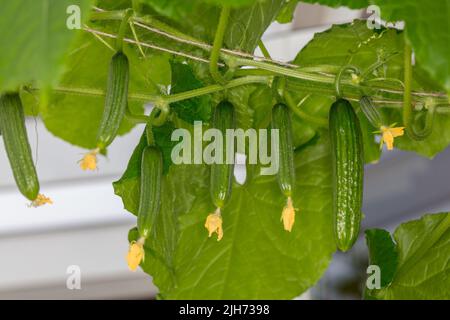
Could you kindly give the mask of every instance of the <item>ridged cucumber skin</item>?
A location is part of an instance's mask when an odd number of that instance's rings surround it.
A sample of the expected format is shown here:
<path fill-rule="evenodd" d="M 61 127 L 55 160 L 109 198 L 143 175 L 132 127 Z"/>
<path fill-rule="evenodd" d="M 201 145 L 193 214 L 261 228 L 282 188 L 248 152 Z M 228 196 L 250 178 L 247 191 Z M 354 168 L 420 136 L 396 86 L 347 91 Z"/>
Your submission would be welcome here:
<path fill-rule="evenodd" d="M 331 146 L 333 173 L 333 207 L 335 239 L 337 247 L 342 251 L 347 251 L 352 247 L 359 234 L 361 218 L 361 211 L 363 195 L 364 157 L 362 135 L 358 119 L 351 105 L 347 100 L 340 99 L 332 104 L 329 114 L 329 129 Z"/>
<path fill-rule="evenodd" d="M 110 145 L 116 136 L 125 114 L 127 106 L 129 75 L 129 62 L 127 56 L 122 51 L 118 51 L 111 59 L 107 83 L 104 109 L 97 137 L 97 147 L 103 149 Z"/>
<path fill-rule="evenodd" d="M 0 96 L 0 126 L 6 151 L 13 173 L 16 183 L 20 191 L 25 197 L 31 201 L 35 200 L 38 195 L 40 187 L 34 163 L 33 161 L 31 148 L 29 144 L 25 123 L 25 119 L 23 107 L 20 98 L 19 93 L 5 93 Z"/>
<path fill-rule="evenodd" d="M 279 129 L 279 167 L 277 177 L 280 188 L 284 195 L 288 197 L 292 195 L 292 191 L 295 180 L 294 155 L 294 150 L 292 136 L 292 129 L 289 109 L 285 104 L 279 103 L 274 106 L 272 110 L 272 118 L 271 129 Z"/>
<path fill-rule="evenodd" d="M 163 162 L 162 153 L 158 147 L 149 146 L 144 149 L 142 154 L 141 163 L 140 192 L 140 198 L 137 223 L 138 223 L 138 230 L 141 236 L 146 237 L 150 234 L 153 225 L 160 210 L 161 202 L 161 192 L 162 182 Z"/>
<path fill-rule="evenodd" d="M 210 183 L 211 197 L 214 204 L 217 208 L 222 208 L 231 195 L 231 187 L 234 168 L 234 164 L 226 164 L 226 129 L 235 129 L 235 112 L 234 107 L 229 101 L 222 101 L 215 109 L 211 127 L 220 130 L 223 136 L 223 149 L 222 151 L 224 163 L 220 164 L 215 163 L 211 164 L 211 172 Z"/>

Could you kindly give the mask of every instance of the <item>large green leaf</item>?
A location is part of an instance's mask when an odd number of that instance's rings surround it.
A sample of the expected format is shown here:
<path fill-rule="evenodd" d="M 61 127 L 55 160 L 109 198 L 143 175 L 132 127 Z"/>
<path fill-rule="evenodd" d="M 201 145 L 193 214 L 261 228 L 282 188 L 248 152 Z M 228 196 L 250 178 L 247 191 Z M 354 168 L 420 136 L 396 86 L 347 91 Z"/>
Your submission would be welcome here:
<path fill-rule="evenodd" d="M 380 229 L 370 229 L 365 231 L 367 244 L 369 251 L 369 261 L 370 265 L 374 265 L 380 268 L 381 275 L 380 284 L 382 288 L 385 287 L 391 283 L 396 271 L 398 263 L 398 254 L 396 246 L 391 237 L 388 231 Z"/>
<path fill-rule="evenodd" d="M 450 252 L 450 213 L 441 213 L 439 214 L 430 214 L 424 215 L 421 219 L 408 222 L 399 226 L 394 233 L 394 237 L 399 258 L 395 275 L 391 283 L 386 287 L 379 290 L 372 290 L 367 293 L 369 296 L 378 299 L 450 299 L 450 266 L 449 262 Z M 377 246 L 369 246 L 372 256 L 376 255 L 380 256 L 382 250 L 392 251 L 385 247 L 393 244 L 379 242 Z"/>
<path fill-rule="evenodd" d="M 421 1 L 399 0 L 395 1 L 387 0 L 303 0 L 304 2 L 317 3 L 334 7 L 345 6 L 356 9 L 364 8 L 371 4 L 379 5 L 380 9 L 381 17 L 385 20 L 393 22 L 400 21 L 405 21 L 405 26 L 406 34 L 414 49 L 417 61 L 421 63 L 423 67 L 435 81 L 439 83 L 450 93 L 450 65 L 448 58 L 450 55 L 450 48 L 448 44 L 450 41 L 450 24 L 448 18 L 450 14 L 450 0 L 430 1 Z"/>
<path fill-rule="evenodd" d="M 269 25 L 276 17 L 286 1 L 284 0 L 265 0 L 261 1 L 245 1 L 253 5 L 233 9 L 230 14 L 227 30 L 225 34 L 224 42 L 225 46 L 231 49 L 238 49 L 244 51 L 253 52 L 260 38 Z M 199 39 L 212 43 L 220 14 L 220 8 L 206 4 L 201 1 L 176 1 L 146 0 L 144 1 L 160 14 L 169 19 L 171 25 L 177 27 L 184 32 Z"/>
<path fill-rule="evenodd" d="M 73 40 L 80 31 L 67 29 L 66 21 L 70 15 L 65 12 L 70 5 L 78 5 L 82 13 L 90 11 L 91 0 L 19 0 L 13 1 L 1 0 L 0 5 L 0 34 L 3 44 L 0 53 L 0 91 L 15 89 L 21 85 L 34 81 L 40 86 L 44 87 L 55 84 L 62 72 L 64 59 Z M 88 14 L 81 14 L 81 23 L 87 19 Z"/>
<path fill-rule="evenodd" d="M 257 2 L 249 7 L 233 10 L 229 20 L 229 25 L 224 40 L 226 47 L 233 49 L 237 49 L 252 53 L 256 47 L 261 37 L 270 24 L 274 21 L 286 1 L 284 0 L 268 0 Z"/>
<path fill-rule="evenodd" d="M 211 114 L 211 96 L 206 95 L 177 102 L 171 104 L 171 108 L 176 112 L 179 118 L 192 123 L 197 120 L 206 122 L 209 121 Z M 191 90 L 203 87 L 204 85 L 201 81 L 196 78 L 191 68 L 188 64 L 172 61 L 172 77 L 171 94 L 173 94 Z"/>
<path fill-rule="evenodd" d="M 413 2 L 406 0 L 391 1 L 387 0 L 373 0 L 374 3 L 380 6 L 382 18 L 389 21 L 397 21 L 401 20 L 405 21 L 405 26 L 406 34 L 414 49 L 416 59 L 429 74 L 436 81 L 443 85 L 448 92 L 450 92 L 450 62 L 447 60 L 450 55 L 450 25 L 449 21 L 450 11 L 450 0 L 432 1 L 415 1 Z"/>
<path fill-rule="evenodd" d="M 224 237 L 220 242 L 208 237 L 203 224 L 208 213 L 214 210 L 209 193 L 209 170 L 204 165 L 185 165 L 171 166 L 169 174 L 164 178 L 162 189 L 162 207 L 152 235 L 146 243 L 146 258 L 141 267 L 149 273 L 160 290 L 162 299 L 219 299 L 223 298 L 248 299 L 287 299 L 295 297 L 315 283 L 325 270 L 335 249 L 332 226 L 331 203 L 331 173 L 328 141 L 323 137 L 318 143 L 298 150 L 295 156 L 297 182 L 293 202 L 298 209 L 296 222 L 291 233 L 284 231 L 280 221 L 280 214 L 286 200 L 280 192 L 274 176 L 256 176 L 244 185 L 234 185 L 232 198 L 223 211 L 224 227 Z M 114 184 L 116 193 L 121 196 L 126 209 L 136 213 L 139 193 L 126 191 L 138 189 L 139 168 L 131 162 L 123 178 Z M 136 233 L 131 231 L 130 240 L 135 239 Z"/>

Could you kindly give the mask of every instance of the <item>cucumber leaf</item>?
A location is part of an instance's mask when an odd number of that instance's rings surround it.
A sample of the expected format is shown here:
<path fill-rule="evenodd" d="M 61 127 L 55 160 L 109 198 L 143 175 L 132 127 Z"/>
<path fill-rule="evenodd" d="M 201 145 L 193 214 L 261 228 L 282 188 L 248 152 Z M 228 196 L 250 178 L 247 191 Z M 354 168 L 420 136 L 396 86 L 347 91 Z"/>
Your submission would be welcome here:
<path fill-rule="evenodd" d="M 211 115 L 211 99 L 210 95 L 205 95 L 173 103 L 171 105 L 172 110 L 176 113 L 178 117 L 190 123 L 197 121 L 201 121 L 208 122 Z M 172 73 L 172 77 L 171 94 L 174 94 L 199 88 L 203 87 L 204 85 L 201 81 L 197 79 L 192 69 L 188 64 L 172 61 L 171 65 Z"/>
<path fill-rule="evenodd" d="M 420 219 L 401 224 L 394 232 L 395 248 L 392 247 L 393 243 L 387 239 L 386 234 L 376 230 L 369 231 L 368 240 L 371 258 L 377 263 L 382 263 L 382 275 L 384 270 L 388 275 L 382 280 L 385 284 L 391 280 L 390 284 L 378 290 L 374 289 L 366 291 L 367 298 L 384 299 L 450 299 L 450 267 L 449 263 L 450 251 L 450 213 L 440 213 L 438 214 L 426 214 Z M 392 279 L 395 255 L 394 251 L 398 251 L 398 264 L 395 270 L 395 274 Z"/>
<path fill-rule="evenodd" d="M 388 231 L 380 229 L 370 229 L 365 231 L 367 244 L 369 251 L 369 261 L 370 265 L 375 265 L 380 268 L 381 276 L 380 286 L 383 288 L 390 284 L 394 277 L 398 263 L 398 254 L 396 246 L 391 237 Z"/>
<path fill-rule="evenodd" d="M 447 60 L 450 55 L 450 47 L 447 45 L 450 41 L 450 26 L 448 22 L 448 17 L 450 14 L 450 0 L 434 1 L 419 1 L 399 0 L 395 1 L 387 0 L 303 0 L 304 2 L 315 3 L 334 7 L 345 6 L 355 9 L 365 8 L 372 4 L 380 7 L 381 18 L 389 22 L 405 21 L 405 25 L 406 35 L 415 51 L 416 60 L 419 62 L 432 78 L 445 88 L 448 94 L 450 91 L 450 62 Z"/>
<path fill-rule="evenodd" d="M 0 91 L 9 90 L 15 90 L 20 86 L 34 81 L 41 87 L 47 87 L 56 84 L 63 71 L 63 62 L 73 41 L 83 31 L 69 29 L 66 24 L 70 14 L 66 13 L 69 6 L 74 5 L 80 9 L 81 26 L 89 16 L 83 12 L 89 12 L 92 0 L 17 0 L 15 1 L 2 1 L 0 13 L 0 33 L 3 44 L 0 53 Z"/>

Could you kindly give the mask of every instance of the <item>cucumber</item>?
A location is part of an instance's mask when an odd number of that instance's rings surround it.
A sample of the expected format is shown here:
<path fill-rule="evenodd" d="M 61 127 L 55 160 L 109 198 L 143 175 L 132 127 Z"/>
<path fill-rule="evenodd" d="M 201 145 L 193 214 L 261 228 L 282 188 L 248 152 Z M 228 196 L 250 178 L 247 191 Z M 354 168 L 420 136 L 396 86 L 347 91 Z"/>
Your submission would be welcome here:
<path fill-rule="evenodd" d="M 223 135 L 224 147 L 222 151 L 224 163 L 220 164 L 215 163 L 211 165 L 211 172 L 210 183 L 211 197 L 214 204 L 217 208 L 222 208 L 231 195 L 231 189 L 234 166 L 234 164 L 225 164 L 226 155 L 225 138 L 226 129 L 235 129 L 235 114 L 234 107 L 229 101 L 221 101 L 215 109 L 212 122 L 212 127 L 221 131 Z"/>
<path fill-rule="evenodd" d="M 144 149 L 141 160 L 140 196 L 137 224 L 140 235 L 144 238 L 148 237 L 155 222 L 157 216 L 160 210 L 161 202 L 161 189 L 163 165 L 163 161 L 162 154 L 159 148 L 155 146 L 149 146 Z"/>
<path fill-rule="evenodd" d="M 107 84 L 104 110 L 97 136 L 97 147 L 101 150 L 109 146 L 117 135 L 120 126 L 124 118 L 127 106 L 128 87 L 129 79 L 129 64 L 127 56 L 122 51 L 118 51 L 111 59 Z"/>
<path fill-rule="evenodd" d="M 17 185 L 21 193 L 32 202 L 38 197 L 39 191 L 39 183 L 27 135 L 25 124 L 25 119 L 23 107 L 20 98 L 19 93 L 5 93 L 0 96 L 0 125 L 2 132 L 3 139 L 6 151 L 13 173 Z"/>
<path fill-rule="evenodd" d="M 272 129 L 279 129 L 279 168 L 277 177 L 280 188 L 283 194 L 287 197 L 291 196 L 295 179 L 294 158 L 294 150 L 292 136 L 292 129 L 290 115 L 288 107 L 285 104 L 279 103 L 272 108 L 272 121 L 271 125 Z"/>
<path fill-rule="evenodd" d="M 352 247 L 358 236 L 360 227 L 363 190 L 363 163 L 364 159 L 362 135 L 358 119 L 350 103 L 347 100 L 339 99 L 332 104 L 329 114 L 329 130 L 332 156 L 333 176 L 333 207 L 335 239 L 338 248 L 342 251 L 346 251 Z"/>

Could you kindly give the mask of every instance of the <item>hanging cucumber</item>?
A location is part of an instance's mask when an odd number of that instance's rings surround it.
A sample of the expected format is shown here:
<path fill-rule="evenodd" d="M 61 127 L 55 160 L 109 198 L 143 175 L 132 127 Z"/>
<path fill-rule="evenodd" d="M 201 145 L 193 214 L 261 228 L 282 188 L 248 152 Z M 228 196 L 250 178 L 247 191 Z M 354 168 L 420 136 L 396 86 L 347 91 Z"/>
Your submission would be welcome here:
<path fill-rule="evenodd" d="M 150 232 L 158 213 L 159 213 L 161 202 L 161 187 L 162 179 L 163 161 L 162 154 L 159 148 L 155 146 L 149 146 L 145 148 L 142 155 L 141 166 L 140 194 L 140 198 L 138 214 L 138 229 L 140 236 L 146 238 L 149 236 Z"/>
<path fill-rule="evenodd" d="M 221 149 L 223 163 L 215 163 L 211 165 L 211 174 L 210 181 L 211 199 L 216 208 L 215 212 L 208 215 L 205 226 L 208 230 L 210 236 L 215 232 L 217 235 L 217 240 L 220 241 L 223 235 L 222 225 L 221 210 L 231 195 L 231 189 L 234 166 L 234 151 L 228 151 L 232 153 L 233 159 L 232 163 L 227 163 L 227 147 Z M 211 127 L 217 129 L 222 133 L 224 144 L 225 145 L 226 129 L 235 129 L 235 114 L 234 107 L 229 101 L 222 101 L 215 109 Z"/>
<path fill-rule="evenodd" d="M 144 243 L 149 236 L 154 225 L 161 206 L 161 191 L 163 164 L 162 154 L 159 148 L 155 146 L 147 146 L 143 151 L 141 161 L 140 194 L 137 223 L 138 231 L 140 236 L 137 241 L 130 243 L 130 246 L 127 257 L 128 265 L 130 270 L 135 271 L 145 256 Z"/>
<path fill-rule="evenodd" d="M 15 92 L 13 93 L 5 93 L 0 96 L 0 126 L 2 129 L 2 135 L 6 151 L 13 173 L 17 185 L 20 191 L 25 197 L 31 201 L 33 206 L 38 206 L 52 201 L 39 193 L 40 187 L 27 135 L 25 124 L 25 119 L 23 107 L 20 98 L 19 93 Z"/>
<path fill-rule="evenodd" d="M 272 120 L 271 125 L 272 129 L 277 129 L 279 133 L 279 168 L 277 176 L 278 182 L 282 193 L 286 196 L 287 200 L 286 204 L 282 212 L 281 220 L 283 221 L 284 229 L 290 232 L 295 221 L 295 211 L 292 200 L 292 191 L 295 181 L 294 154 L 294 150 L 292 136 L 292 129 L 290 115 L 288 107 L 285 104 L 279 103 L 272 108 Z"/>
<path fill-rule="evenodd" d="M 117 135 L 120 126 L 126 113 L 127 105 L 128 88 L 129 78 L 129 64 L 127 56 L 121 51 L 117 51 L 111 59 L 110 64 L 106 90 L 104 109 L 97 136 L 97 148 L 87 153 L 80 162 L 80 167 L 84 170 L 95 170 L 97 167 L 97 154 L 110 145 Z"/>
<path fill-rule="evenodd" d="M 125 114 L 127 106 L 128 87 L 129 77 L 129 64 L 127 56 L 122 51 L 118 51 L 111 59 L 107 84 L 104 110 L 97 137 L 97 146 L 99 149 L 103 149 L 110 145 L 116 136 Z"/>
<path fill-rule="evenodd" d="M 363 190 L 363 141 L 358 119 L 350 103 L 347 100 L 339 99 L 332 104 L 329 115 L 329 131 L 331 143 L 333 174 L 333 207 L 335 238 L 337 246 L 341 251 L 346 251 L 352 247 L 358 236 L 360 227 Z"/>

